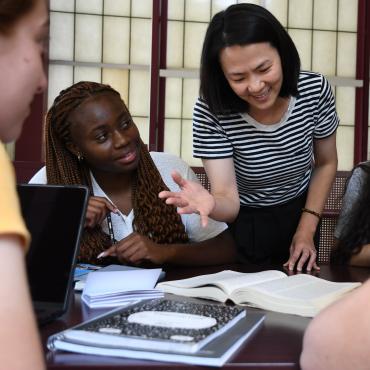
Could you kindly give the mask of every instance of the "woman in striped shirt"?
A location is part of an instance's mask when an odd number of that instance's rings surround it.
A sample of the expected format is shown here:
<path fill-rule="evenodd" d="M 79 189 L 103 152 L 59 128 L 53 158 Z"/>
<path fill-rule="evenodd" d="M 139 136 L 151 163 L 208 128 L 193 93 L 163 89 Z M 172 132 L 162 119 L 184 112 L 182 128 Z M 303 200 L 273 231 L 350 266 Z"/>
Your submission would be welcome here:
<path fill-rule="evenodd" d="M 317 230 L 321 213 L 335 175 L 337 166 L 336 131 L 339 122 L 335 109 L 335 103 L 329 83 L 321 74 L 301 71 L 299 56 L 295 46 L 287 32 L 272 14 L 262 7 L 251 4 L 235 4 L 213 16 L 206 34 L 201 58 L 200 95 L 195 105 L 193 116 L 193 142 L 194 156 L 201 158 L 211 184 L 211 193 L 175 173 L 173 177 L 183 190 L 179 193 L 167 192 L 160 193 L 167 203 L 179 206 L 179 213 L 199 212 L 202 217 L 202 223 L 207 224 L 207 216 L 230 223 L 242 260 L 261 264 L 282 263 L 291 270 L 318 269 L 316 261 Z"/>

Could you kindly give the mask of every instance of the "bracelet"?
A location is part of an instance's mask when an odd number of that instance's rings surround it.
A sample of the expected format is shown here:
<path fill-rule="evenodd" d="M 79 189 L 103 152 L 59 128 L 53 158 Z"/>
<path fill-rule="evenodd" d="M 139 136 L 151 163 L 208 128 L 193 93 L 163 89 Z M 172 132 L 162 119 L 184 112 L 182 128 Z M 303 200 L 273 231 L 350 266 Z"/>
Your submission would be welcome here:
<path fill-rule="evenodd" d="M 304 212 L 309 213 L 315 216 L 320 219 L 322 218 L 320 217 L 322 217 L 320 213 L 317 212 L 307 208 L 302 208 L 302 210 L 300 211 Z"/>

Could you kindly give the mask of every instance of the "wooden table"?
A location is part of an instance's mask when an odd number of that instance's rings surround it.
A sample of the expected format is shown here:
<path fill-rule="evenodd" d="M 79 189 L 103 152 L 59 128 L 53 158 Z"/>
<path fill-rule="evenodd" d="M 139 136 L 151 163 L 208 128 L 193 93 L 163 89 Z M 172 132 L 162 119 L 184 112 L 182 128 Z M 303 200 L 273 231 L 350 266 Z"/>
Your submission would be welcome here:
<path fill-rule="evenodd" d="M 264 324 L 250 340 L 244 344 L 235 356 L 223 367 L 227 369 L 299 369 L 299 358 L 302 346 L 303 332 L 311 319 L 307 318 L 267 311 L 263 311 L 267 315 Z M 103 369 L 118 369 L 122 368 L 126 370 L 155 369 L 192 369 L 205 367 L 182 364 L 178 364 L 136 360 L 130 359 L 63 353 L 51 353 L 45 348 L 48 369 L 92 369 L 96 370 Z M 61 319 L 42 328 L 41 333 L 44 345 L 49 335 L 73 326 L 102 312 L 101 310 L 89 310 L 80 303 L 80 295 L 76 293 L 69 310 Z M 166 280 L 185 278 L 201 274 L 212 273 L 228 269 L 245 272 L 255 272 L 260 271 L 262 267 L 236 264 L 230 265 L 195 268 L 176 267 L 166 268 Z M 333 281 L 363 281 L 370 277 L 370 269 L 364 268 L 329 266 L 322 266 L 320 272 L 314 275 Z M 277 266 L 267 266 L 262 269 L 278 269 Z"/>

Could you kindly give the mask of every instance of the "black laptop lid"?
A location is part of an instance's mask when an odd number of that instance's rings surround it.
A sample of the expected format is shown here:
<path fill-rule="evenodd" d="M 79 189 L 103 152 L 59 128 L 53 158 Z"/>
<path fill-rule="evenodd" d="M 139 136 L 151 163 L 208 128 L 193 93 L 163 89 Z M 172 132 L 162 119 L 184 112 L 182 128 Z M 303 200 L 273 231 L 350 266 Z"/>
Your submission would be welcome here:
<path fill-rule="evenodd" d="M 73 272 L 79 251 L 80 238 L 83 230 L 85 213 L 88 200 L 88 188 L 81 186 L 37 185 L 33 184 L 18 184 L 18 191 L 23 217 L 32 237 L 31 245 L 26 257 L 28 278 L 33 302 L 41 302 L 59 304 L 64 311 L 67 307 L 68 297 L 73 281 Z"/>

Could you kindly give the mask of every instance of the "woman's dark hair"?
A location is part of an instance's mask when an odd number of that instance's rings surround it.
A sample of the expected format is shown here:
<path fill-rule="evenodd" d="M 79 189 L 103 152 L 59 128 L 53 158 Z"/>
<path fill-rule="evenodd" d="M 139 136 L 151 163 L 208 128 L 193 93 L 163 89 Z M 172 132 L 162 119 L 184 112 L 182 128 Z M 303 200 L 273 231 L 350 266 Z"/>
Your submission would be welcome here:
<path fill-rule="evenodd" d="M 370 162 L 363 162 L 354 168 L 351 175 L 347 180 L 345 190 L 347 190 L 347 186 L 356 168 L 360 168 L 365 174 L 365 178 L 360 190 L 359 197 L 351 209 L 350 218 L 346 223 L 342 230 L 338 243 L 331 253 L 331 262 L 337 264 L 344 264 L 348 263 L 351 257 L 361 252 L 363 246 L 370 243 Z"/>
<path fill-rule="evenodd" d="M 11 33 L 16 22 L 25 15 L 32 10 L 38 0 L 0 0 L 0 33 L 4 35 Z"/>
<path fill-rule="evenodd" d="M 85 101 L 93 96 L 104 94 L 112 94 L 118 96 L 124 104 L 118 92 L 108 85 L 92 82 L 81 81 L 60 92 L 47 114 L 45 130 L 46 164 L 47 180 L 48 184 L 80 184 L 88 186 L 92 195 L 93 193 L 89 167 L 84 160 L 80 161 L 76 156 L 68 150 L 67 143 L 71 141 L 70 127 L 71 123 L 69 119 L 70 114 Z M 168 190 L 144 143 L 140 139 L 140 159 L 137 170 L 133 175 L 132 202 L 134 213 L 133 226 L 134 230 L 148 237 L 155 242 L 160 244 L 173 243 L 184 243 L 189 240 L 180 216 L 177 212 L 175 207 L 168 205 L 158 197 L 158 193 L 163 190 Z M 99 225 L 92 229 L 86 229 L 81 240 L 80 261 L 90 263 L 98 263 L 96 256 L 111 245 L 109 236 L 103 232 Z"/>
<path fill-rule="evenodd" d="M 231 110 L 241 112 L 248 111 L 248 104 L 234 93 L 225 77 L 220 64 L 220 53 L 224 48 L 235 45 L 242 46 L 255 43 L 269 42 L 278 51 L 281 61 L 283 76 L 283 81 L 279 96 L 284 97 L 291 96 L 297 96 L 298 92 L 297 86 L 300 69 L 300 60 L 298 52 L 292 40 L 287 32 L 275 17 L 263 7 L 251 4 L 237 4 L 229 6 L 226 10 L 217 13 L 212 19 L 207 30 L 203 46 L 201 57 L 200 80 L 200 95 L 214 113 L 226 113 Z"/>

